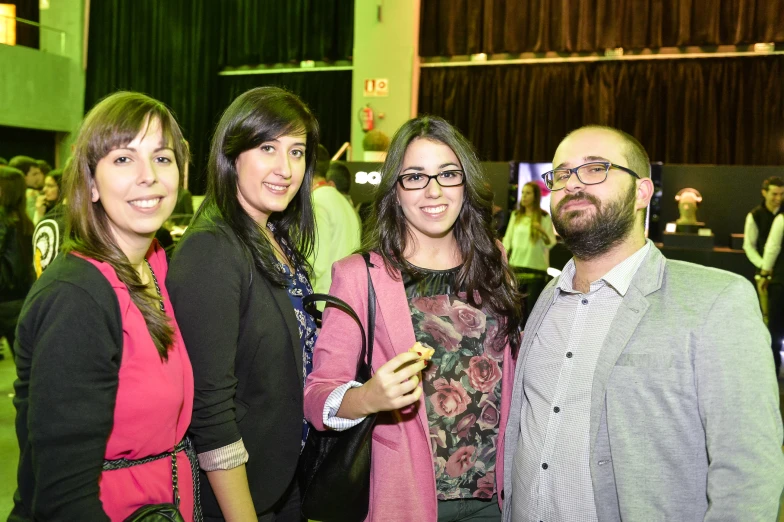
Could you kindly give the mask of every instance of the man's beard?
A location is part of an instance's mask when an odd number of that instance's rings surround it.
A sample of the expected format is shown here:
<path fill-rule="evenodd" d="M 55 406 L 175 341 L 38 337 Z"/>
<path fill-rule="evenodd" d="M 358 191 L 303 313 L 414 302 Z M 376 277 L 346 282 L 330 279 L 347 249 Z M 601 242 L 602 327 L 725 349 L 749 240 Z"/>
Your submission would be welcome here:
<path fill-rule="evenodd" d="M 603 255 L 625 239 L 634 227 L 635 219 L 636 184 L 633 183 L 629 191 L 620 198 L 612 201 L 603 203 L 594 196 L 581 191 L 560 201 L 553 213 L 552 219 L 556 230 L 563 239 L 566 246 L 577 259 L 588 260 Z M 580 200 L 592 203 L 596 209 L 592 217 L 584 217 L 583 214 L 591 209 L 584 209 L 572 211 L 562 211 L 563 206 L 570 202 Z"/>

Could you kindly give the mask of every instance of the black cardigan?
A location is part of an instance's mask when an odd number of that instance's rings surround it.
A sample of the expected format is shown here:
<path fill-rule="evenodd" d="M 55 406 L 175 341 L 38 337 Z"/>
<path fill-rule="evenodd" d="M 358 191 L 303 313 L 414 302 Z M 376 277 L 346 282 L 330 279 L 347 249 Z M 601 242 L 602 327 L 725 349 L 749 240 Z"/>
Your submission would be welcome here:
<path fill-rule="evenodd" d="M 34 284 L 23 307 L 17 330 L 15 357 L 18 378 L 15 382 L 16 431 L 20 449 L 17 490 L 14 496 L 15 506 L 8 520 L 12 522 L 39 520 L 109 520 L 99 499 L 99 482 L 108 438 L 112 429 L 123 338 L 120 309 L 115 291 L 97 268 L 87 261 L 72 255 L 60 255 Z M 36 398 L 32 405 L 29 399 L 31 395 Z"/>
<path fill-rule="evenodd" d="M 190 432 L 198 454 L 223 447 L 242 439 L 250 457 L 246 467 L 251 494 L 258 514 L 268 510 L 284 493 L 294 476 L 300 452 L 303 411 L 302 351 L 295 314 L 287 290 L 273 284 L 257 269 L 230 228 L 222 222 L 211 224 L 201 216 L 190 227 L 177 246 L 170 265 L 166 283 L 193 368 L 195 385 L 194 410 Z M 206 475 L 202 472 L 201 491 L 202 508 L 205 516 L 220 518 L 222 514 Z"/>

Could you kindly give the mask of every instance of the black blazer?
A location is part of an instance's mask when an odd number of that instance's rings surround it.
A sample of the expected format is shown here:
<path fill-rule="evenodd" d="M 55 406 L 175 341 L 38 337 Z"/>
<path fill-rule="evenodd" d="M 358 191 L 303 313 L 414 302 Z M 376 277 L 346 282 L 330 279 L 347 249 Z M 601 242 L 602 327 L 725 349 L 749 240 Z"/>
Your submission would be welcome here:
<path fill-rule="evenodd" d="M 294 476 L 300 451 L 303 414 L 302 350 L 295 313 L 286 289 L 278 287 L 265 278 L 242 248 L 236 235 L 221 221 L 214 224 L 200 216 L 189 228 L 177 246 L 170 264 L 166 284 L 194 371 L 195 390 L 193 418 L 190 431 L 198 454 L 223 447 L 242 439 L 250 457 L 246 467 L 251 494 L 258 514 L 268 510 L 284 493 Z M 206 476 L 202 472 L 201 497 L 204 516 L 221 518 L 222 514 Z"/>

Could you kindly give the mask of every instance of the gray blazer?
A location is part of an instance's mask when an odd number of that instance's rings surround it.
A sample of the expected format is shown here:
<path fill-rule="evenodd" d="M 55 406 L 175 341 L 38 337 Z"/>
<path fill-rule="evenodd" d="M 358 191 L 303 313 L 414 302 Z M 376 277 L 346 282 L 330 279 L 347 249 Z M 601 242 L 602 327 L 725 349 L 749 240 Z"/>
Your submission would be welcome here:
<path fill-rule="evenodd" d="M 784 484 L 784 462 L 779 394 L 770 348 L 770 337 L 762 320 L 755 292 L 747 280 L 725 271 L 667 259 L 653 246 L 633 279 L 608 333 L 594 373 L 590 418 L 590 467 L 598 520 L 638 522 L 659 521 L 775 521 Z M 544 289 L 528 321 L 517 366 L 504 453 L 504 522 L 511 521 L 513 457 L 519 441 L 523 397 L 522 381 L 527 353 L 552 302 L 558 278 Z"/>

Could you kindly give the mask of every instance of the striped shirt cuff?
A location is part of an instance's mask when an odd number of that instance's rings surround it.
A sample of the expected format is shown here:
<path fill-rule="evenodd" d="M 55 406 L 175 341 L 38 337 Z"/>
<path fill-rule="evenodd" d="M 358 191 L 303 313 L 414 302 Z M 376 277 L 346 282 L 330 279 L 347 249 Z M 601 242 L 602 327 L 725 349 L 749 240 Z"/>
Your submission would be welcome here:
<path fill-rule="evenodd" d="M 362 384 L 356 381 L 349 381 L 349 382 L 337 388 L 330 394 L 325 402 L 322 419 L 325 426 L 337 431 L 343 431 L 353 427 L 362 422 L 365 417 L 354 419 L 349 419 L 341 418 L 336 416 L 345 395 L 349 389 L 362 386 Z"/>
<path fill-rule="evenodd" d="M 249 455 L 241 439 L 231 444 L 206 452 L 197 455 L 200 468 L 204 471 L 229 470 L 240 466 L 246 463 L 249 459 Z"/>

